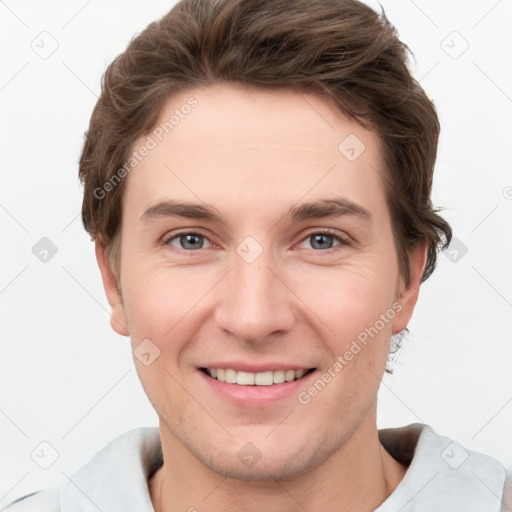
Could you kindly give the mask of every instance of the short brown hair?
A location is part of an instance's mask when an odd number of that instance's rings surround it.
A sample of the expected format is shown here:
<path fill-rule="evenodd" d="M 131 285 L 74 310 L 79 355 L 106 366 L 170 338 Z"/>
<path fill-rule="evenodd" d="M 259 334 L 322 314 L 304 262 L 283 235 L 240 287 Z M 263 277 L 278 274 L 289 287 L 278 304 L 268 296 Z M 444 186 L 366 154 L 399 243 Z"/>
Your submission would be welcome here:
<path fill-rule="evenodd" d="M 85 229 L 105 246 L 113 272 L 117 275 L 119 256 L 118 252 L 125 180 L 121 180 L 102 197 L 97 193 L 126 162 L 135 141 L 153 130 L 163 104 L 172 94 L 190 89 L 203 88 L 214 82 L 238 83 L 249 87 L 290 89 L 316 93 L 334 99 L 340 110 L 380 136 L 386 169 L 384 173 L 388 203 L 401 274 L 410 281 L 409 252 L 419 243 L 426 243 L 427 260 L 422 279 L 427 279 L 435 268 L 438 252 L 449 244 L 452 233 L 449 224 L 438 215 L 431 202 L 432 181 L 440 126 L 434 106 L 407 68 L 409 48 L 399 40 L 395 30 L 385 16 L 354 0 L 182 0 L 160 20 L 149 24 L 109 66 L 103 78 L 101 95 L 94 109 L 80 160 L 79 174 L 84 186 L 82 218 Z"/>

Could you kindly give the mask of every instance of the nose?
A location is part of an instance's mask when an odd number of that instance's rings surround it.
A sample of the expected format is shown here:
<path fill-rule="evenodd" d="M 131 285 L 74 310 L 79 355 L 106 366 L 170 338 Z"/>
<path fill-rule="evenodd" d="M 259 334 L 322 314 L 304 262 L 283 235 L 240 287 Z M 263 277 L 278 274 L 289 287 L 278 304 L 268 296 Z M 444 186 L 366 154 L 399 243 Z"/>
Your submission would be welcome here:
<path fill-rule="evenodd" d="M 285 274 L 264 251 L 255 262 L 249 263 L 242 258 L 235 254 L 233 267 L 221 284 L 220 297 L 214 315 L 217 327 L 246 342 L 263 342 L 273 335 L 286 332 L 291 330 L 295 322 L 293 302 L 295 296 L 287 286 Z"/>

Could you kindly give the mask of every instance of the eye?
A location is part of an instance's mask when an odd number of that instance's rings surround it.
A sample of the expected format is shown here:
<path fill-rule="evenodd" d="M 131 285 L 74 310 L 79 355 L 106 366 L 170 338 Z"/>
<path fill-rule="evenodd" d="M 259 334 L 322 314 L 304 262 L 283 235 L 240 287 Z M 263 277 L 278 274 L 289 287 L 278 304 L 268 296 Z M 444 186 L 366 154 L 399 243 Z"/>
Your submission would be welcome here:
<path fill-rule="evenodd" d="M 188 251 L 202 249 L 205 247 L 205 243 L 211 246 L 213 245 L 205 236 L 198 233 L 190 232 L 184 232 L 173 236 L 166 241 L 165 243 L 174 247 L 184 250 Z"/>
<path fill-rule="evenodd" d="M 312 249 L 317 250 L 325 251 L 342 245 L 350 245 L 349 240 L 342 237 L 330 231 L 323 231 L 319 232 L 314 232 L 307 235 L 303 240 L 299 246 L 303 248 L 305 243 L 309 243 Z"/>

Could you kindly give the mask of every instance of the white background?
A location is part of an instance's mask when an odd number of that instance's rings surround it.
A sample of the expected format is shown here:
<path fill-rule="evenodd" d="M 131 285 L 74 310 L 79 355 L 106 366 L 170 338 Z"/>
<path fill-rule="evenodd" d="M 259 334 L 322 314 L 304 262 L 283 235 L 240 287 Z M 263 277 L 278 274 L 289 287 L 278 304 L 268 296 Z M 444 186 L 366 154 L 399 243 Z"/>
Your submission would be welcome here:
<path fill-rule="evenodd" d="M 0 274 L 1 338 L 0 376 L 0 504 L 5 504 L 21 495 L 65 480 L 113 437 L 138 426 L 157 425 L 157 419 L 136 376 L 128 339 L 118 336 L 109 328 L 108 311 L 91 243 L 80 222 L 81 192 L 76 171 L 84 133 L 100 89 L 100 77 L 110 61 L 122 52 L 134 34 L 169 10 L 173 1 L 0 1 L 0 120 L 0 228 L 2 233 Z M 434 204 L 445 208 L 444 216 L 451 222 L 456 237 L 468 248 L 455 264 L 442 254 L 435 274 L 424 284 L 408 338 L 400 354 L 393 376 L 386 376 L 380 390 L 379 427 L 398 426 L 416 422 L 429 423 L 438 433 L 457 439 L 464 447 L 488 453 L 512 468 L 512 242 L 512 75 L 511 0 L 449 1 L 383 1 L 387 15 L 417 57 L 412 70 L 438 107 L 442 128 L 434 191 Z M 44 471 L 29 456 L 43 440 L 49 442 L 60 454 L 54 464 Z M 35 257 L 31 248 L 44 236 L 56 245 L 58 253 L 45 264 Z M 56 51 L 44 60 L 33 49 L 43 36 L 46 49 L 58 44 Z"/>

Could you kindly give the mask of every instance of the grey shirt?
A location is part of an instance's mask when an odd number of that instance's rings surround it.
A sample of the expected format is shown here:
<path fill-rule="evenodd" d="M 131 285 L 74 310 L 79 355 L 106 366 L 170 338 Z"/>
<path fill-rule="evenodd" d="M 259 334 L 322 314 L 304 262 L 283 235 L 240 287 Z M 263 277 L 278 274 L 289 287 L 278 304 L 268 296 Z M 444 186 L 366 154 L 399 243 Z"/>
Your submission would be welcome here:
<path fill-rule="evenodd" d="M 503 502 L 505 494 L 505 482 L 507 477 L 506 494 L 511 492 L 510 477 L 501 463 L 492 457 L 466 449 L 458 443 L 438 434 L 430 426 L 417 423 L 403 427 L 379 430 L 379 437 L 383 446 L 394 458 L 408 467 L 405 476 L 393 493 L 374 512 L 512 512 L 512 501 Z M 59 486 L 22 497 L 3 509 L 7 512 L 120 512 L 154 512 L 148 489 L 148 482 L 152 475 L 163 463 L 159 432 L 158 427 L 145 427 L 130 431 L 116 438 L 100 451 L 86 464 L 71 476 L 70 480 Z"/>

